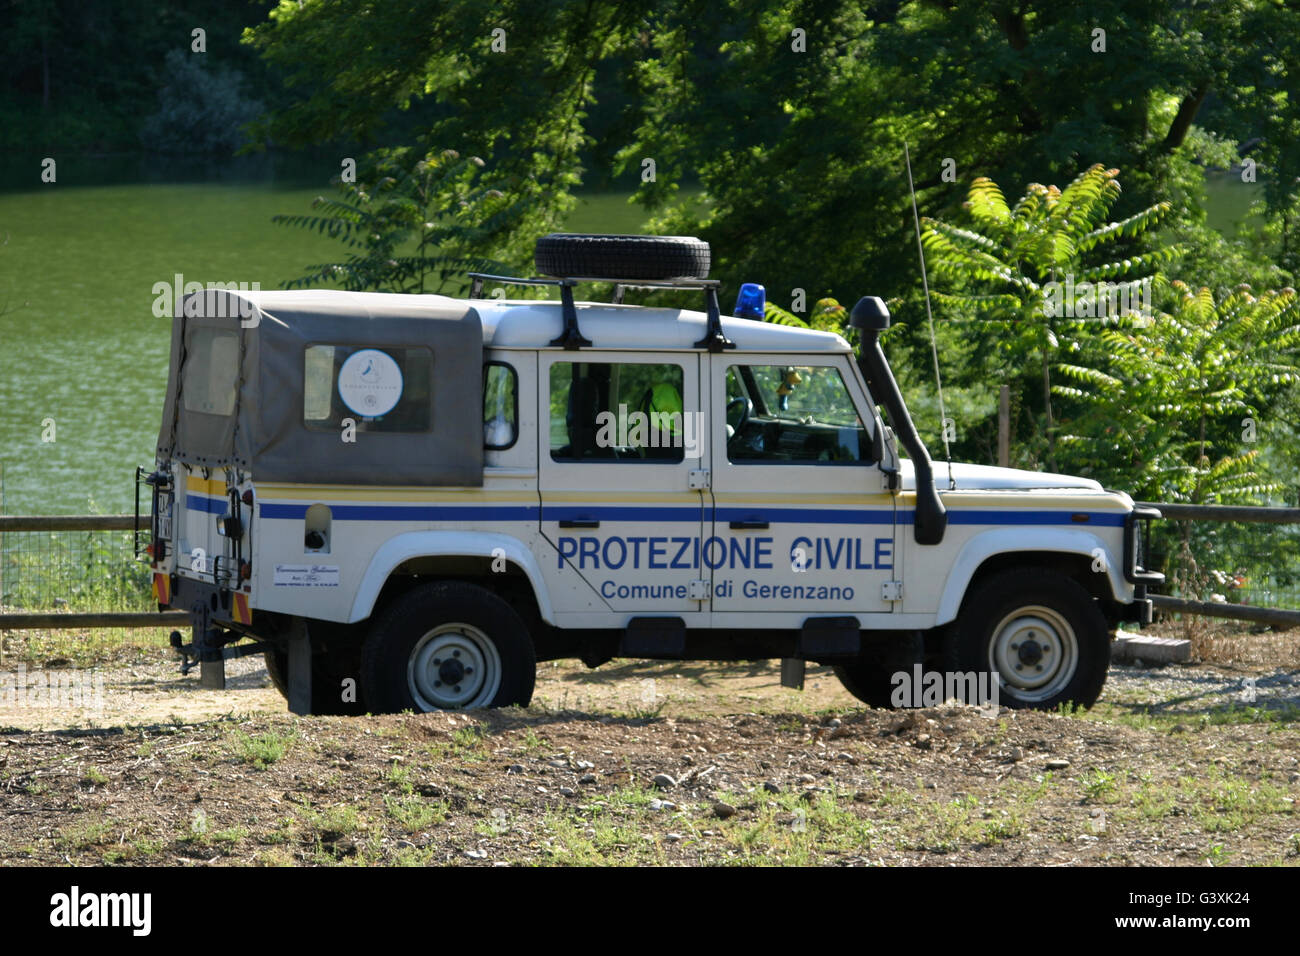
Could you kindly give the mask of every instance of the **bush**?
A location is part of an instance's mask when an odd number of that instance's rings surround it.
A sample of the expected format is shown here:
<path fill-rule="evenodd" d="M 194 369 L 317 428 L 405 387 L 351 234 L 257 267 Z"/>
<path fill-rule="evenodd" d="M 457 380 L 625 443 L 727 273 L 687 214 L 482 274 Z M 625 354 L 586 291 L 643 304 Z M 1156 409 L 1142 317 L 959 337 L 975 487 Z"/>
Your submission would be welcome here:
<path fill-rule="evenodd" d="M 233 69 L 206 67 L 205 55 L 174 49 L 166 55 L 164 66 L 165 80 L 158 93 L 158 110 L 141 125 L 141 141 L 149 149 L 172 153 L 231 153 L 245 143 L 243 128 L 260 114 L 262 106 L 258 101 L 245 98 L 241 90 L 243 83 L 241 75 Z"/>

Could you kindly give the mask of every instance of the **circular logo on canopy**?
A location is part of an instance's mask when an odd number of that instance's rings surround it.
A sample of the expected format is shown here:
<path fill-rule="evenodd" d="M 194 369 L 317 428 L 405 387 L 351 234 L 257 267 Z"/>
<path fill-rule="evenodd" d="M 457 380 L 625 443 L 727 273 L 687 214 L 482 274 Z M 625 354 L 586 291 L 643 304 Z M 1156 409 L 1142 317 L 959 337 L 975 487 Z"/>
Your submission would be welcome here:
<path fill-rule="evenodd" d="M 403 377 L 397 362 L 385 352 L 373 349 L 365 349 L 354 353 L 343 362 L 338 375 L 338 389 L 340 397 L 351 411 L 365 417 L 375 417 L 383 415 L 392 410 L 400 400 L 403 389 Z"/>

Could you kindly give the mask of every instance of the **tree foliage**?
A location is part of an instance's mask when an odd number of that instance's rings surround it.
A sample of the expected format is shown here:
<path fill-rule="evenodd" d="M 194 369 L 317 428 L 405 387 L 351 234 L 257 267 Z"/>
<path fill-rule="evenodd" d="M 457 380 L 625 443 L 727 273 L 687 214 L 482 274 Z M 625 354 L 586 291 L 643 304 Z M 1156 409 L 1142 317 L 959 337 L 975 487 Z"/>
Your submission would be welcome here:
<path fill-rule="evenodd" d="M 949 283 L 951 290 L 934 292 L 946 318 L 980 323 L 970 333 L 983 344 L 981 365 L 1001 383 L 1017 379 L 1022 390 L 1037 389 L 1041 401 L 1033 433 L 1019 436 L 1021 448 L 1043 456 L 1050 468 L 1056 469 L 1052 368 L 1059 355 L 1076 352 L 1097 322 L 1133 322 L 1132 302 L 1155 283 L 1157 269 L 1178 254 L 1174 247 L 1155 248 L 1141 254 L 1114 254 L 1110 249 L 1142 235 L 1171 210 L 1167 202 L 1157 203 L 1115 222 L 1106 218 L 1121 194 L 1117 170 L 1095 165 L 1081 173 L 1065 189 L 1033 183 L 1012 207 L 995 182 L 979 176 L 971 184 L 965 208 L 973 223 L 971 228 L 935 219 L 924 220 L 923 243 L 937 281 Z M 1130 308 L 1111 310 L 1111 291 Z"/>
<path fill-rule="evenodd" d="M 1109 481 L 1121 480 L 1137 496 L 1148 500 L 1229 503 L 1256 502 L 1282 491 L 1285 486 L 1260 470 L 1258 444 L 1270 437 L 1287 441 L 1280 429 L 1279 403 L 1300 383 L 1300 301 L 1293 289 L 1255 294 L 1245 285 L 1222 297 L 1175 280 L 1170 286 L 1170 307 L 1143 328 L 1104 328 L 1084 352 L 1085 362 L 1059 364 L 1059 372 L 1074 384 L 1057 386 L 1058 394 L 1069 396 L 1081 410 L 1063 441 L 1080 470 Z"/>
<path fill-rule="evenodd" d="M 623 174 L 639 178 L 638 199 L 657 214 L 655 229 L 700 234 L 715 246 L 715 273 L 728 282 L 762 281 L 783 306 L 796 288 L 849 301 L 866 292 L 898 299 L 900 320 L 917 322 L 902 143 L 912 144 L 922 211 L 934 216 L 954 213 L 976 174 L 1001 182 L 1059 181 L 1100 160 L 1125 170 L 1128 192 L 1116 205 L 1119 220 L 1167 196 L 1177 223 L 1192 227 L 1203 204 L 1202 154 L 1230 152 L 1249 139 L 1252 159 L 1288 184 L 1300 173 L 1300 158 L 1288 146 L 1296 132 L 1300 12 L 1265 0 L 1225 0 L 1214 5 L 1177 0 L 1057 0 L 859 3 L 848 0 L 508 0 L 488 6 L 465 0 L 307 2 L 282 2 L 267 22 L 248 31 L 248 42 L 286 76 L 298 97 L 269 116 L 261 134 L 292 146 L 347 137 L 377 138 L 394 112 L 425 111 L 428 143 L 450 143 L 489 160 L 494 184 L 537 208 L 542 223 L 560 222 L 593 144 L 592 108 L 617 98 Z M 1293 186 L 1268 186 L 1268 217 L 1277 222 L 1297 205 Z M 1105 52 L 1095 52 L 1095 29 L 1105 29 Z M 504 52 L 492 51 L 495 30 L 504 31 Z M 612 62 L 627 67 L 622 76 L 601 69 Z M 705 202 L 687 192 L 697 182 Z"/>
<path fill-rule="evenodd" d="M 500 191 L 481 183 L 482 158 L 464 157 L 452 149 L 416 157 L 410 149 L 383 152 L 368 176 L 353 183 L 336 182 L 341 198 L 318 197 L 313 203 L 314 215 L 285 214 L 272 217 L 279 224 L 312 230 L 339 240 L 350 250 L 345 260 L 311 265 L 307 274 L 284 283 L 288 288 L 306 287 L 324 282 L 340 284 L 344 289 L 410 293 L 439 292 L 464 285 L 464 272 L 500 269 L 500 263 L 476 254 L 477 249 L 510 244 L 524 217 L 518 206 Z"/>

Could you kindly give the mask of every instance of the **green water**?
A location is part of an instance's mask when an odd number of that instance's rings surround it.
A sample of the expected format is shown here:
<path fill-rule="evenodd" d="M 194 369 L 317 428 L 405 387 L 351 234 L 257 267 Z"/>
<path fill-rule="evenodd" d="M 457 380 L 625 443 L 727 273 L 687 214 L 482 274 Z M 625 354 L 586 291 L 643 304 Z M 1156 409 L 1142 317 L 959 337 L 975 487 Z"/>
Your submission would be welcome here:
<path fill-rule="evenodd" d="M 60 164 L 57 184 L 0 193 L 0 266 L 0 324 L 0 457 L 4 511 L 11 514 L 130 511 L 133 500 L 132 472 L 136 464 L 151 464 L 166 379 L 170 320 L 153 316 L 154 284 L 182 273 L 186 282 L 257 282 L 266 290 L 303 273 L 307 264 L 338 258 L 343 246 L 312 233 L 271 224 L 272 214 L 309 211 L 310 200 L 330 189 L 260 173 L 264 182 L 222 181 L 219 170 L 174 168 L 163 172 L 173 178 L 209 181 L 141 182 L 138 167 L 128 164 L 97 170 L 86 160 L 78 165 Z M 584 199 L 568 225 L 576 231 L 637 232 L 644 216 L 621 195 Z M 103 185 L 78 185 L 96 176 Z"/>

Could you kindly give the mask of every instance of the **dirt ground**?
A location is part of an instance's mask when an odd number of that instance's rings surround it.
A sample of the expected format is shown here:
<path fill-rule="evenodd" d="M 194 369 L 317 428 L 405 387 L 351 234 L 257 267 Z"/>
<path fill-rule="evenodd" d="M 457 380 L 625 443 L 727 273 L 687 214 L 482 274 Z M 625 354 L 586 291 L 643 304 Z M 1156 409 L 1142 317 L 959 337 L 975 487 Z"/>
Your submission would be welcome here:
<path fill-rule="evenodd" d="M 230 690 L 204 692 L 153 649 L 101 664 L 105 704 L 100 712 L 5 705 L 0 717 L 0 830 L 0 864 L 465 864 L 469 865 L 664 864 L 1300 864 L 1300 734 L 1300 677 L 1294 636 L 1235 634 L 1218 645 L 1218 660 L 1165 668 L 1114 667 L 1103 698 L 1091 712 L 1069 715 L 1003 710 L 995 717 L 954 705 L 915 711 L 867 710 L 844 692 L 828 669 L 811 668 L 803 693 L 780 688 L 777 666 L 622 662 L 589 671 L 569 661 L 541 666 L 534 704 L 526 710 L 355 718 L 289 716 L 256 657 L 230 664 Z"/>

